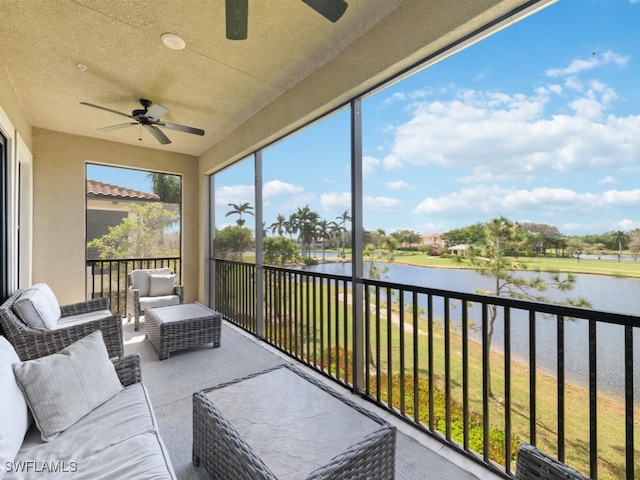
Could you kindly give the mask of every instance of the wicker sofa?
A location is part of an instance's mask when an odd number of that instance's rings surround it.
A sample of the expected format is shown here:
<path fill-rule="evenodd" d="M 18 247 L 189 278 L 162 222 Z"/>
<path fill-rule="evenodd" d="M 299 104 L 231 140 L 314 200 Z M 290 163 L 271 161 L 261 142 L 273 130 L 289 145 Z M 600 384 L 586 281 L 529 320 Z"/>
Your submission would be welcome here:
<path fill-rule="evenodd" d="M 570 467 L 546 454 L 531 444 L 524 443 L 518 448 L 515 480 L 589 480 L 588 478 Z"/>
<path fill-rule="evenodd" d="M 58 353 L 29 362 L 20 362 L 10 343 L 0 335 L 0 384 L 3 394 L 0 398 L 0 479 L 7 480 L 38 478 L 65 478 L 94 480 L 99 478 L 154 479 L 177 479 L 166 448 L 159 434 L 156 420 L 147 391 L 141 382 L 140 357 L 136 354 L 116 359 L 108 359 L 100 331 L 96 331 Z M 65 414 L 76 415 L 64 425 L 57 420 L 69 404 L 75 405 Z M 100 391 L 107 391 L 107 386 L 111 389 L 106 398 Z M 51 381 L 40 381 L 46 376 Z M 29 380 L 41 380 L 36 384 Z"/>
<path fill-rule="evenodd" d="M 38 284 L 23 290 L 16 290 L 0 307 L 0 325 L 3 333 L 11 343 L 22 360 L 40 357 L 54 353 L 93 332 L 100 329 L 103 333 L 103 338 L 110 357 L 119 357 L 123 355 L 123 340 L 121 315 L 110 312 L 110 302 L 108 298 L 104 297 L 58 307 L 60 315 L 52 329 L 48 327 L 34 328 L 21 319 L 16 310 L 16 303 L 37 288 L 46 292 L 47 288 L 41 286 L 45 284 Z"/>

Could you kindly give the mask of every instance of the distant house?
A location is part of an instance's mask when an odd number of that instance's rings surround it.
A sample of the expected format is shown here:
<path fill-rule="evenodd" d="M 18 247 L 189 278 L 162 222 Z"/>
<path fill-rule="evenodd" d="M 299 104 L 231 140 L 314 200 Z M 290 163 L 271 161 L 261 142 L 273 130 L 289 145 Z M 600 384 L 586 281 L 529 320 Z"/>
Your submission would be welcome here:
<path fill-rule="evenodd" d="M 159 202 L 160 198 L 157 194 L 139 191 L 118 186 L 94 180 L 86 179 L 86 239 L 87 243 L 108 233 L 110 227 L 119 225 L 123 219 L 129 216 L 128 207 L 133 204 Z M 98 249 L 92 248 L 87 250 L 87 259 L 99 259 Z"/>
<path fill-rule="evenodd" d="M 442 239 L 442 233 L 431 233 L 429 234 L 424 234 L 420 235 L 422 240 L 422 244 L 431 246 L 435 248 L 441 248 L 444 246 L 444 242 Z"/>
<path fill-rule="evenodd" d="M 451 255 L 463 256 L 467 254 L 466 253 L 469 247 L 467 244 L 461 244 L 451 247 L 447 248 L 451 253 Z"/>

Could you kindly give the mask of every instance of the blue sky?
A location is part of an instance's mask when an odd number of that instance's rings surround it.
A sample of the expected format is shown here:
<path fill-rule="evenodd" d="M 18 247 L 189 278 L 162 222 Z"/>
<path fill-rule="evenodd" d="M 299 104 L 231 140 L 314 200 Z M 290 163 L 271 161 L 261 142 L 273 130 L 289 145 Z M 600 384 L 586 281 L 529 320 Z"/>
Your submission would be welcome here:
<path fill-rule="evenodd" d="M 152 183 L 148 177 L 149 172 L 137 170 L 111 167 L 94 164 L 87 164 L 87 178 L 111 184 L 144 192 L 152 192 Z"/>
<path fill-rule="evenodd" d="M 404 228 L 424 233 L 443 232 L 503 215 L 513 220 L 552 224 L 567 236 L 640 228 L 640 0 L 561 0 L 555 4 L 382 91 L 363 100 L 364 206 L 364 228 L 391 231 Z M 264 218 L 268 227 L 280 213 L 287 217 L 306 204 L 329 222 L 350 208 L 349 149 L 349 111 L 344 111 L 264 150 Z M 220 229 L 236 220 L 225 216 L 229 203 L 253 202 L 253 163 L 245 162 L 221 172 L 216 179 L 217 225 Z"/>

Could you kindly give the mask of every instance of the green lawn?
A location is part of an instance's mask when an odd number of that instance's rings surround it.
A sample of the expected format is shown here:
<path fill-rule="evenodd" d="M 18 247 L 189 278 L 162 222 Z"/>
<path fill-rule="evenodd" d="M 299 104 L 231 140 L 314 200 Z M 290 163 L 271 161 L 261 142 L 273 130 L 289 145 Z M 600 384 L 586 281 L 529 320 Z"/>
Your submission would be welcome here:
<path fill-rule="evenodd" d="M 285 307 L 280 322 L 272 323 L 266 335 L 292 349 L 294 354 L 330 369 L 330 373 L 348 382 L 353 379 L 343 377 L 348 370 L 345 363 L 351 364 L 350 354 L 352 333 L 351 310 L 345 307 L 342 288 L 338 289 L 339 301 L 325 290 L 321 296 L 317 289 L 303 287 L 297 291 L 296 299 Z M 396 409 L 400 409 L 400 350 L 404 351 L 405 376 L 407 382 L 404 401 L 407 416 L 413 417 L 412 379 L 415 372 L 425 381 L 428 374 L 428 327 L 425 318 L 419 319 L 418 351 L 418 372 L 413 371 L 414 336 L 408 332 L 403 335 L 404 345 L 402 350 L 397 312 L 394 311 L 390 343 L 386 323 L 387 315 L 383 307 L 380 337 L 375 341 L 375 327 L 372 333 L 372 343 L 368 348 L 375 355 L 376 344 L 380 346 L 381 361 L 379 366 L 384 376 L 380 390 L 381 400 Z M 601 395 L 598 399 L 598 425 L 599 479 L 616 479 L 624 476 L 624 406 L 622 400 Z M 588 474 L 589 468 L 589 392 L 583 388 L 567 383 L 565 390 L 566 463 Z M 446 346 L 443 326 L 435 324 L 433 332 L 434 381 L 442 393 L 445 389 L 444 374 L 447 361 L 451 376 L 451 400 L 457 403 L 456 412 L 462 404 L 462 339 L 460 333 L 455 331 L 450 334 L 449 356 L 445 356 Z M 537 371 L 537 410 L 536 429 L 538 446 L 552 455 L 557 453 L 557 380 L 551 375 Z M 527 365 L 512 360 L 511 369 L 511 421 L 515 442 L 529 440 L 529 370 Z M 482 352 L 480 343 L 469 341 L 469 408 L 473 415 L 482 412 Z M 492 381 L 496 398 L 504 398 L 504 356 L 494 350 L 491 355 Z M 492 429 L 499 431 L 505 429 L 505 409 L 502 401 L 490 401 L 489 406 L 489 418 Z M 388 372 L 392 372 L 393 400 L 389 401 Z M 636 438 L 640 438 L 640 407 L 636 413 Z M 428 424 L 428 411 L 421 411 L 420 422 Z M 421 389 L 420 398 L 426 399 L 428 391 Z M 636 455 L 640 475 L 640 449 Z M 323 315 L 319 313 L 321 304 L 325 305 Z M 411 315 L 405 315 L 405 322 L 410 322 Z M 429 384 L 421 381 L 422 389 Z M 286 332 L 296 332 L 294 338 Z M 375 386 L 376 380 L 373 376 L 371 380 Z"/>
<path fill-rule="evenodd" d="M 548 257 L 521 257 L 517 259 L 529 270 L 534 271 L 569 272 L 578 273 L 608 275 L 612 276 L 640 278 L 640 261 L 624 260 L 619 263 L 615 260 L 580 259 Z M 445 258 L 428 256 L 418 252 L 402 252 L 394 255 L 393 262 L 396 263 L 435 268 L 471 268 L 467 265 L 456 262 L 449 258 Z"/>

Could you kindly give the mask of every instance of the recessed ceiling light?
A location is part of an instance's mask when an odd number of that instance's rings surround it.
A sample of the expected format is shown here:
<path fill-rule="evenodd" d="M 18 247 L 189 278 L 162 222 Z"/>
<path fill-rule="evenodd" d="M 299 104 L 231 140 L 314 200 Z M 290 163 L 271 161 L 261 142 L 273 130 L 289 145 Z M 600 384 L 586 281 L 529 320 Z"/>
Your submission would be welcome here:
<path fill-rule="evenodd" d="M 85 71 L 89 68 L 85 65 L 81 63 L 78 63 L 77 66 L 78 69 L 84 72 Z"/>
<path fill-rule="evenodd" d="M 169 48 L 176 50 L 181 50 L 185 48 L 186 44 L 184 40 L 180 37 L 174 34 L 170 33 L 163 33 L 161 37 L 162 42 Z"/>

